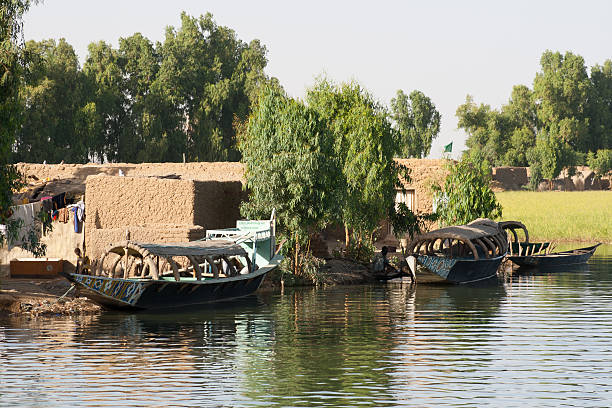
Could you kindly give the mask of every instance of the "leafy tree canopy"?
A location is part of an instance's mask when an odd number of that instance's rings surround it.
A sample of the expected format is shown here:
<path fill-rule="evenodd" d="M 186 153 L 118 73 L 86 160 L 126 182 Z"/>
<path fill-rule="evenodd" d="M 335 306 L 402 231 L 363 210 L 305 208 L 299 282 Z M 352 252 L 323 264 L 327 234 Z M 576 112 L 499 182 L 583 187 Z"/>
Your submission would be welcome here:
<path fill-rule="evenodd" d="M 82 133 L 76 125 L 81 110 L 87 102 L 84 76 L 80 71 L 78 60 L 73 48 L 63 38 L 58 43 L 54 40 L 30 41 L 26 43 L 27 69 L 20 91 L 20 100 L 23 112 L 23 123 L 17 133 L 15 144 L 15 160 L 20 161 L 34 160 L 39 161 L 58 162 L 62 160 L 69 162 L 88 162 L 88 135 Z"/>
<path fill-rule="evenodd" d="M 316 110 L 288 97 L 277 87 L 267 87 L 261 95 L 258 105 L 251 115 L 239 145 L 245 165 L 249 200 L 240 207 L 243 215 L 253 218 L 267 217 L 273 207 L 277 210 L 280 232 L 289 239 L 293 270 L 299 271 L 301 247 L 307 248 L 311 233 L 319 230 L 331 221 L 339 210 L 339 163 L 334 153 L 334 142 L 324 121 Z"/>
<path fill-rule="evenodd" d="M 27 0 L 5 0 L 0 2 L 0 224 L 9 225 L 9 233 L 14 232 L 16 225 L 8 221 L 11 214 L 10 207 L 12 203 L 12 192 L 21 185 L 19 173 L 13 165 L 12 148 L 15 138 L 15 134 L 21 122 L 19 96 L 20 79 L 24 63 L 23 44 L 23 35 L 22 16 L 29 8 L 32 2 Z M 5 236 L 0 233 L 0 245 L 5 241 Z"/>
<path fill-rule="evenodd" d="M 564 166 L 583 163 L 587 153 L 612 148 L 612 63 L 608 60 L 601 66 L 593 66 L 590 78 L 582 57 L 569 52 L 563 54 L 546 50 L 540 59 L 541 69 L 535 76 L 532 90 L 523 85 L 515 85 L 508 103 L 497 110 L 483 104 L 476 105 L 470 96 L 457 110 L 458 126 L 467 132 L 468 157 L 484 157 L 493 165 L 513 165 L 526 166 L 542 159 L 542 154 L 552 154 L 551 149 L 540 146 L 535 152 L 537 139 L 547 140 L 551 134 L 560 139 L 561 143 L 547 143 L 572 152 L 556 152 L 557 158 L 551 156 L 546 159 Z"/>
<path fill-rule="evenodd" d="M 412 92 L 407 96 L 402 90 L 398 90 L 395 98 L 391 100 L 392 119 L 394 120 L 399 139 L 398 143 L 401 149 L 399 153 L 403 157 L 412 157 L 421 158 L 427 156 L 430 152 L 432 141 L 437 137 L 440 130 L 441 116 L 437 110 L 431 99 L 421 92 L 416 90 Z"/>
<path fill-rule="evenodd" d="M 393 205 L 399 170 L 393 159 L 398 149 L 386 109 L 375 101 L 373 97 L 358 84 L 354 82 L 337 85 L 326 79 L 319 79 L 312 88 L 307 91 L 307 103 L 318 112 L 325 121 L 334 141 L 335 154 L 340 162 L 342 181 L 340 186 L 341 220 L 354 234 L 359 239 L 370 238 L 378 223 L 386 214 L 389 208 Z"/>
<path fill-rule="evenodd" d="M 501 217 L 502 209 L 489 185 L 490 177 L 490 165 L 485 161 L 475 162 L 466 158 L 458 162 L 448 161 L 447 166 L 449 173 L 442 185 L 433 185 L 437 206 L 436 213 L 440 221 L 446 225 L 466 224 L 478 218 L 496 218 Z"/>
<path fill-rule="evenodd" d="M 254 105 L 261 85 L 275 81 L 265 75 L 266 49 L 257 39 L 247 43 L 238 38 L 232 29 L 218 25 L 210 13 L 196 18 L 182 13 L 180 28 L 168 27 L 163 42 L 155 44 L 139 33 L 120 39 L 118 49 L 103 41 L 90 43 L 86 60 L 81 70 L 71 46 L 62 39 L 28 43 L 29 71 L 20 92 L 24 123 L 14 147 L 17 160 L 57 162 L 61 161 L 84 162 L 89 160 L 133 162 L 154 161 L 181 161 L 184 155 L 187 160 L 198 161 L 240 160 L 234 123 L 245 121 Z"/>
<path fill-rule="evenodd" d="M 589 167 L 595 171 L 598 176 L 603 176 L 612 171 L 612 149 L 601 149 L 595 153 L 591 152 L 588 154 L 587 161 Z"/>

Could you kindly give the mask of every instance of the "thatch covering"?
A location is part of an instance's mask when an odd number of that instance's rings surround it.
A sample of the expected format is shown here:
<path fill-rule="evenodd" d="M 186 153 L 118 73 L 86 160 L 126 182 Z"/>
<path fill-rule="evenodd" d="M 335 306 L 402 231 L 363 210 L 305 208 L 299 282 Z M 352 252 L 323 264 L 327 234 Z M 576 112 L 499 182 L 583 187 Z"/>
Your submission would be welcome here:
<path fill-rule="evenodd" d="M 241 246 L 236 244 L 232 241 L 222 240 L 212 240 L 210 241 L 196 241 L 181 243 L 171 243 L 165 244 L 132 242 L 128 241 L 112 245 L 122 254 L 123 248 L 127 248 L 135 250 L 144 256 L 150 255 L 166 257 L 173 256 L 243 256 L 247 256 L 246 252 Z M 111 249 L 111 252 L 120 253 Z"/>

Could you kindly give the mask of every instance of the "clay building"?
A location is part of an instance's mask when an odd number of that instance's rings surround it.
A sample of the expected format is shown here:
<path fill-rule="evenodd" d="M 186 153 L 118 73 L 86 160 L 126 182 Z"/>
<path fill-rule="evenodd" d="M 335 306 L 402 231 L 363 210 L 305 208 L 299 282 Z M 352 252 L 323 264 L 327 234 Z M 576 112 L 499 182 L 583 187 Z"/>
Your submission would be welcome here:
<path fill-rule="evenodd" d="M 431 187 L 434 183 L 442 184 L 448 173 L 445 167 L 445 160 L 439 159 L 396 159 L 397 162 L 410 169 L 410 181 L 403 180 L 404 191 L 398 190 L 396 196 L 396 202 L 402 202 L 415 213 L 429 213 L 433 212 L 433 191 Z"/>
<path fill-rule="evenodd" d="M 74 201 L 83 200 L 85 204 L 85 216 L 83 227 L 76 233 L 71 223 L 53 222 L 53 231 L 41 240 L 47 247 L 47 257 L 64 259 L 68 271 L 76 264 L 75 247 L 84 250 L 91 259 L 96 259 L 113 243 L 127 239 L 154 242 L 179 242 L 203 238 L 206 229 L 232 227 L 240 217 L 239 206 L 246 197 L 244 186 L 244 166 L 240 163 L 163 163 L 86 165 L 70 164 L 49 165 L 19 163 L 17 167 L 29 184 L 29 188 L 15 197 L 16 203 L 28 198 L 33 202 L 41 197 L 64 193 Z M 403 202 L 416 213 L 431 212 L 433 208 L 432 182 L 442 182 L 446 173 L 443 160 L 401 159 L 401 163 L 412 169 L 410 182 L 405 182 L 404 191 L 397 190 L 396 201 Z M 32 257 L 30 253 L 18 247 L 0 248 L 0 277 L 8 275 L 10 260 L 21 257 Z M 378 247 L 387 242 L 398 245 L 388 222 L 383 220 L 378 236 Z M 339 237 L 330 232 L 326 242 L 320 249 L 323 254 L 329 253 L 334 243 L 343 242 L 343 229 L 339 229 Z"/>
<path fill-rule="evenodd" d="M 433 184 L 442 184 L 448 173 L 445 167 L 445 160 L 439 159 L 396 159 L 397 162 L 410 169 L 410 180 L 402 180 L 403 189 L 397 189 L 395 203 L 403 203 L 412 211 L 417 214 L 432 213 L 434 210 L 434 197 L 432 187 Z M 377 238 L 376 246 L 381 247 L 385 245 L 398 247 L 400 243 L 393 233 L 393 229 L 388 220 L 383 220 Z"/>
<path fill-rule="evenodd" d="M 54 220 L 52 232 L 40 239 L 47 246 L 46 257 L 63 259 L 66 270 L 72 270 L 77 260 L 74 248 L 85 249 L 88 256 L 93 259 L 100 255 L 112 242 L 124 240 L 128 232 L 131 239 L 156 242 L 187 241 L 203 237 L 207 228 L 231 227 L 239 217 L 239 205 L 246 195 L 243 188 L 244 171 L 241 163 L 163 163 L 87 165 L 71 164 L 52 165 L 19 163 L 17 167 L 28 184 L 28 188 L 14 196 L 16 203 L 27 201 L 33 202 L 43 197 L 64 193 L 72 201 L 85 200 L 85 221 L 77 232 L 71 222 L 64 223 Z M 19 258 L 31 258 L 32 254 L 17 246 L 0 248 L 0 277 L 9 275 L 10 261 Z"/>
<path fill-rule="evenodd" d="M 98 258 L 109 245 L 127 239 L 144 242 L 184 242 L 203 238 L 207 229 L 232 227 L 240 217 L 239 207 L 243 197 L 242 183 L 238 181 L 226 181 L 182 179 L 171 179 L 154 177 L 102 176 L 87 177 L 85 200 L 86 204 L 85 245 L 88 255 L 93 258 Z"/>

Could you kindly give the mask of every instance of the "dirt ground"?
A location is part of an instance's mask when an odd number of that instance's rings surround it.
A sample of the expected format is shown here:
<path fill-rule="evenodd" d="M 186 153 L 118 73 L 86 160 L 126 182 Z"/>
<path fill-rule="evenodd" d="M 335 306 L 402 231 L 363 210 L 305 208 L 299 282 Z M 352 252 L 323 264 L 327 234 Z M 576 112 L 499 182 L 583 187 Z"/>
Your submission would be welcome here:
<path fill-rule="evenodd" d="M 101 308 L 85 298 L 79 297 L 73 289 L 64 297 L 60 299 L 68 290 L 71 286 L 69 282 L 62 278 L 52 279 L 11 279 L 7 278 L 0 281 L 0 313 L 12 315 L 28 315 L 33 317 L 47 315 L 82 315 L 99 313 Z"/>

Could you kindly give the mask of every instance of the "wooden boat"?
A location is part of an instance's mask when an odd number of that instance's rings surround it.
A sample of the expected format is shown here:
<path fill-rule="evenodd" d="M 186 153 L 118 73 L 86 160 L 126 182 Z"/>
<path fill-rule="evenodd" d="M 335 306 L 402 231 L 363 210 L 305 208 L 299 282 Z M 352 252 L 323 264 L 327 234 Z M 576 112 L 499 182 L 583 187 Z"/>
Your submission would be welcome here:
<path fill-rule="evenodd" d="M 594 253 L 599 244 L 587 247 L 557 252 L 549 252 L 551 247 L 550 242 L 535 243 L 529 242 L 529 235 L 526 226 L 520 222 L 516 221 L 505 221 L 499 223 L 501 228 L 507 232 L 510 239 L 510 250 L 508 257 L 512 262 L 522 268 L 550 268 L 560 266 L 586 263 Z M 520 241 L 518 231 L 522 231 L 524 235 L 524 240 Z"/>
<path fill-rule="evenodd" d="M 458 284 L 465 284 L 479 282 L 487 279 L 496 278 L 498 269 L 508 249 L 508 244 L 505 233 L 496 222 L 486 219 L 479 219 L 467 225 L 454 226 L 438 229 L 416 237 L 407 247 L 408 256 L 413 258 L 430 273 L 424 278 L 429 282 L 442 281 Z M 422 273 L 418 273 L 416 278 L 422 282 Z"/>
<path fill-rule="evenodd" d="M 99 261 L 92 275 L 69 273 L 61 273 L 78 288 L 79 292 L 105 308 L 125 310 L 172 308 L 201 304 L 237 298 L 251 294 L 258 289 L 266 274 L 278 266 L 282 258 L 275 249 L 275 228 L 273 220 L 257 221 L 238 221 L 236 228 L 208 230 L 204 240 L 181 243 L 158 244 L 127 241 L 112 245 Z"/>
<path fill-rule="evenodd" d="M 499 223 L 500 227 L 508 232 L 509 251 L 510 255 L 530 255 L 545 252 L 550 246 L 550 242 L 529 242 L 529 234 L 525 225 L 518 221 L 504 221 Z M 519 236 L 521 232 L 524 237 L 521 241 Z"/>

